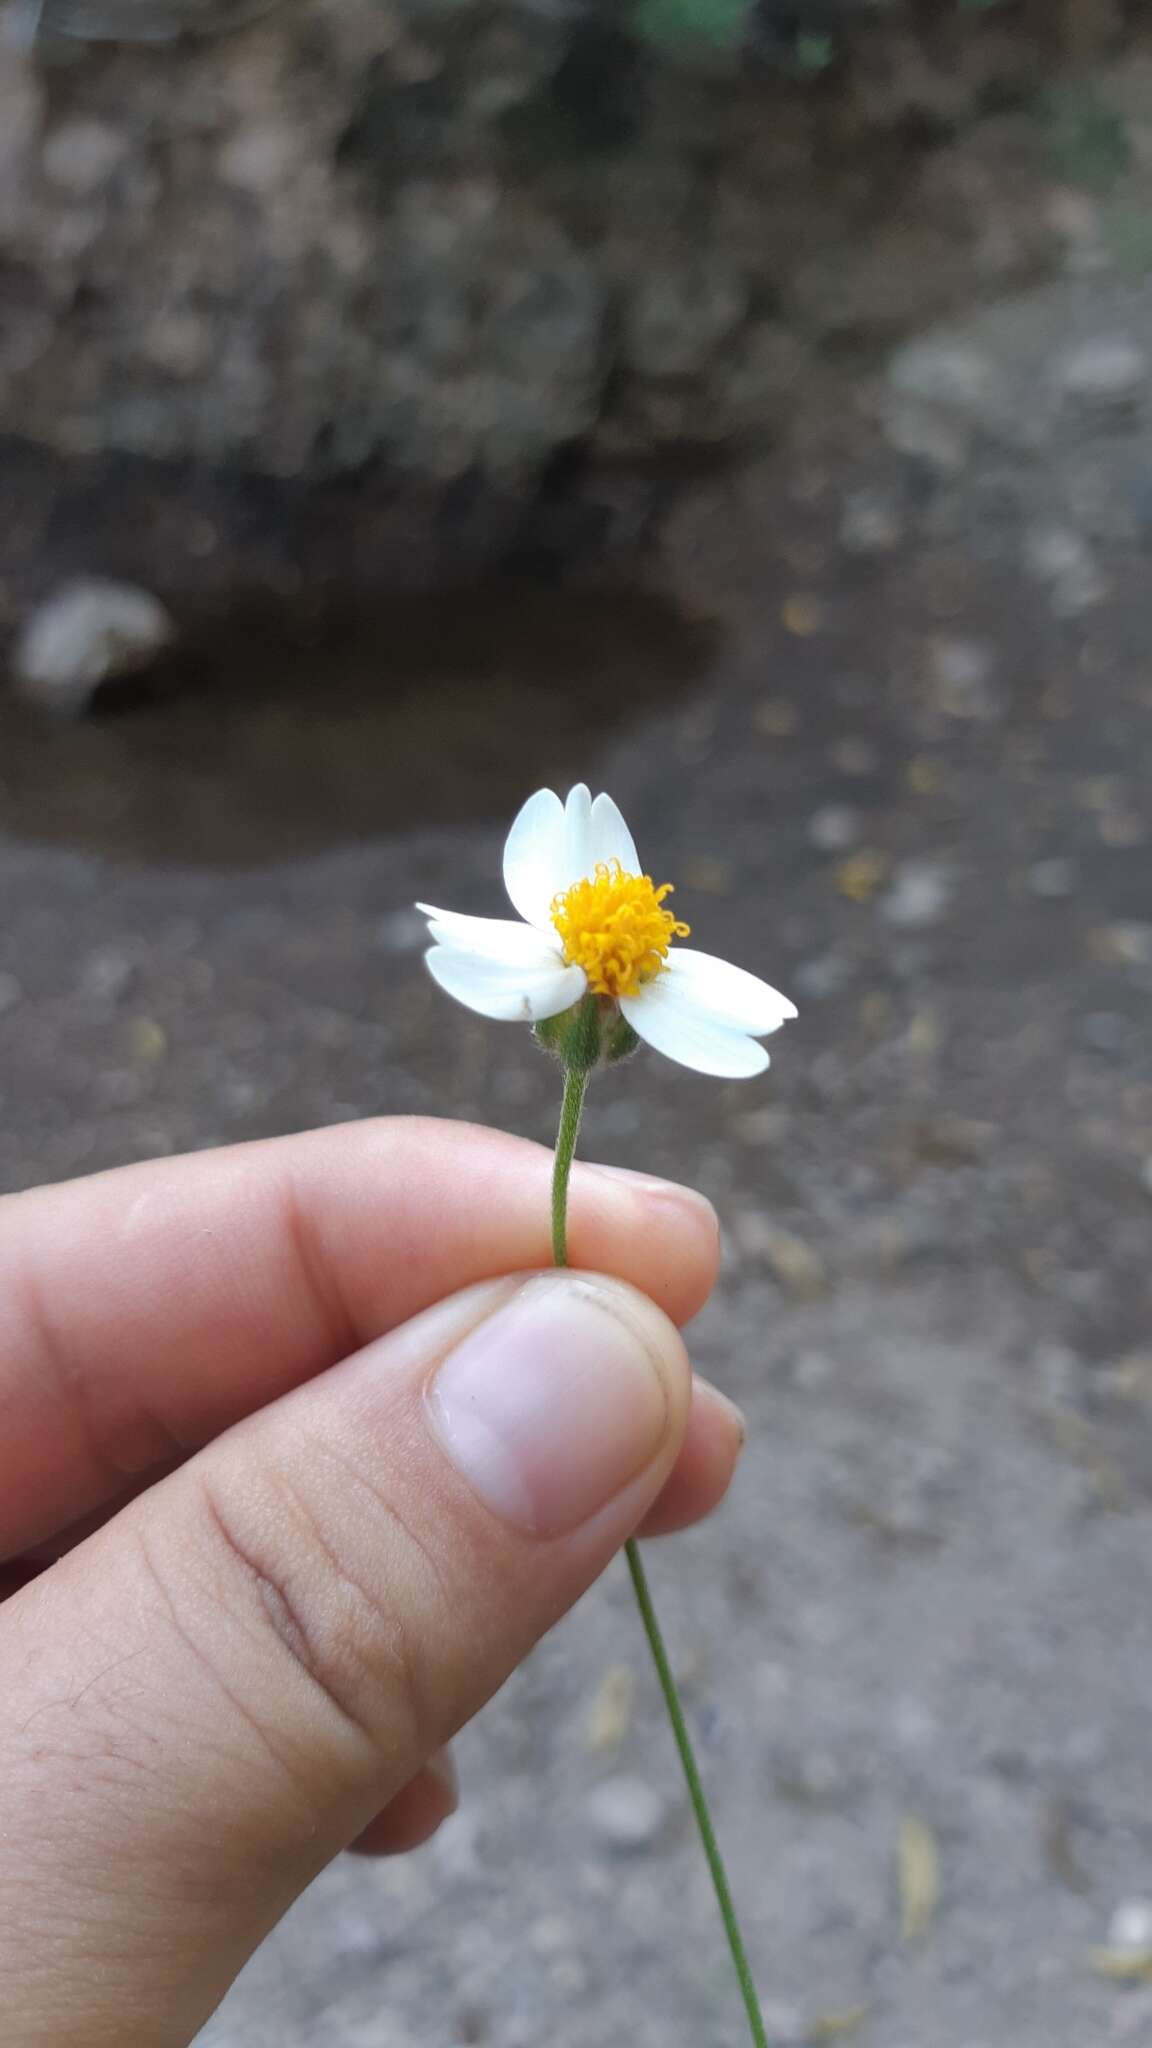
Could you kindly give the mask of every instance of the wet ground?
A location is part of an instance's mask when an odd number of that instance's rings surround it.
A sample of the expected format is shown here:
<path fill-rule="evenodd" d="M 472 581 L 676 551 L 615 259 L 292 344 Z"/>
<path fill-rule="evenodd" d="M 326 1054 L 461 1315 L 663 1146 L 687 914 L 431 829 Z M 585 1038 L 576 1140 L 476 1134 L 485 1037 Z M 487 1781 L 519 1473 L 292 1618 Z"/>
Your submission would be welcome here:
<path fill-rule="evenodd" d="M 599 1083 L 587 1119 L 589 1152 L 695 1182 L 719 1203 L 729 1247 L 723 1285 L 696 1332 L 696 1357 L 750 1412 L 753 1439 L 731 1504 L 710 1528 L 653 1554 L 653 1571 L 688 1694 L 777 2044 L 846 2038 L 870 2048 L 1091 2048 L 1152 2041 L 1149 1972 L 1099 1967 L 1115 1913 L 1152 1894 L 1152 1298 L 1152 875 L 1148 561 L 1138 519 L 1086 528 L 1060 500 L 1067 450 L 948 449 L 940 416 L 881 429 L 866 391 L 849 386 L 770 461 L 689 491 L 647 571 L 647 591 L 510 591 L 445 607 L 383 607 L 336 643 L 256 636 L 218 695 L 194 688 L 52 730 L 5 710 L 0 868 L 0 1177 L 7 1186 L 378 1111 L 473 1116 L 547 1139 L 555 1113 L 555 1074 L 522 1035 L 453 1008 L 426 979 L 413 897 L 496 911 L 501 833 L 528 788 L 582 777 L 615 793 L 698 943 L 767 974 L 800 1004 L 765 1082 L 719 1086 L 650 1057 Z M 742 2027 L 622 1573 L 610 1575 L 463 1740 L 464 1811 L 406 1865 L 334 1869 L 273 1939 L 202 2039 L 213 2048 L 603 2048 L 736 2048 Z M 1036 538 L 1058 518 L 1090 554 L 1095 583 L 1059 583 Z M 1108 406 L 1075 429 L 1102 474 L 1138 437 Z M 292 668 L 287 696 L 274 689 L 278 647 Z"/>

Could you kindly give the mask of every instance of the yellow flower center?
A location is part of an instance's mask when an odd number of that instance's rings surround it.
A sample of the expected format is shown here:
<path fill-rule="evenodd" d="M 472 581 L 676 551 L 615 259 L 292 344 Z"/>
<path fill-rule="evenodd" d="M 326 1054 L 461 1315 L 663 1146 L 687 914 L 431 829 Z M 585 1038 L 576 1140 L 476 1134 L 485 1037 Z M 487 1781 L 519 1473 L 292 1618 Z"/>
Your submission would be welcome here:
<path fill-rule="evenodd" d="M 649 876 L 627 875 L 616 861 L 596 866 L 595 873 L 555 897 L 551 906 L 552 921 L 560 937 L 566 963 L 584 968 L 591 993 L 616 998 L 634 995 L 661 970 L 673 939 L 689 936 L 689 927 L 662 907 L 664 898 L 673 891 L 670 883 L 657 888 Z"/>

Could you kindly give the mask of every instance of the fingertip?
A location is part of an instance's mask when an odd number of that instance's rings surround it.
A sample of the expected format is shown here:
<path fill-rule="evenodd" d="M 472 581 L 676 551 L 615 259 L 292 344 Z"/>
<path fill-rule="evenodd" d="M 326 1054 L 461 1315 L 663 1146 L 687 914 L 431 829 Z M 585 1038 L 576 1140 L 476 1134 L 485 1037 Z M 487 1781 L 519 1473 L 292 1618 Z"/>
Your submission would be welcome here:
<path fill-rule="evenodd" d="M 603 1268 L 609 1263 L 604 1254 L 607 1245 L 629 1245 L 629 1277 L 679 1325 L 684 1324 L 700 1311 L 714 1287 L 720 1260 L 720 1224 L 712 1203 L 697 1191 L 680 1184 L 629 1169 L 595 1163 L 579 1163 L 573 1172 L 570 1200 L 570 1238 L 575 1262 Z M 585 1260 L 582 1249 L 587 1242 L 591 1255 Z"/>
<path fill-rule="evenodd" d="M 377 1815 L 349 1846 L 353 1853 L 374 1857 L 394 1856 L 408 1853 L 428 1842 L 459 1806 L 459 1780 L 452 1751 L 446 1748 L 435 1753 L 402 1791 Z"/>
<path fill-rule="evenodd" d="M 640 1533 L 647 1537 L 672 1533 L 692 1525 L 713 1512 L 725 1498 L 747 1438 L 747 1424 L 741 1409 L 710 1382 L 694 1377 L 688 1419 L 679 1455 L 662 1491 L 643 1522 Z"/>

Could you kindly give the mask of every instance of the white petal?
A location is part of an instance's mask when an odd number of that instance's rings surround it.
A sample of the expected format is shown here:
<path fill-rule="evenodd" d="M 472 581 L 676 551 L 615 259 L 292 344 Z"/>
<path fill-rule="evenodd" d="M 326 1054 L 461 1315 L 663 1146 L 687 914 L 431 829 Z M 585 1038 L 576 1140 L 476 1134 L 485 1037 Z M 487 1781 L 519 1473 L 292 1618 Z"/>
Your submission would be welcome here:
<path fill-rule="evenodd" d="M 591 851 L 593 867 L 617 861 L 624 873 L 636 875 L 642 873 L 634 840 L 615 801 L 605 793 L 600 793 L 591 806 Z"/>
<path fill-rule="evenodd" d="M 749 1077 L 763 1072 L 769 1064 L 769 1052 L 753 1038 L 719 1024 L 679 1000 L 674 986 L 663 974 L 645 986 L 638 996 L 621 998 L 621 1012 L 639 1036 L 659 1052 L 699 1072 L 723 1078 Z"/>
<path fill-rule="evenodd" d="M 491 919 L 452 912 L 419 902 L 415 907 L 429 920 L 429 934 L 437 944 L 513 965 L 552 965 L 561 958 L 556 933 L 550 936 L 521 921 Z"/>
<path fill-rule="evenodd" d="M 583 997 L 587 984 L 583 969 L 565 966 L 554 958 L 548 966 L 513 966 L 451 947 L 435 946 L 425 956 L 430 973 L 445 991 L 481 1015 L 498 1020 L 536 1022 L 559 1014 Z"/>
<path fill-rule="evenodd" d="M 564 881 L 560 886 L 566 888 L 592 874 L 596 865 L 593 850 L 591 795 L 587 785 L 581 784 L 574 787 L 569 793 L 565 807 Z"/>
<path fill-rule="evenodd" d="M 798 1014 L 795 1007 L 789 1000 L 761 979 L 734 965 L 703 952 L 677 945 L 672 948 L 659 980 L 674 986 L 685 1005 L 727 1028 L 756 1035 L 767 1035 Z"/>
<path fill-rule="evenodd" d="M 551 929 L 551 902 L 569 883 L 565 851 L 565 809 L 554 791 L 541 789 L 525 802 L 511 827 L 504 848 L 503 872 L 506 889 L 513 906 L 528 923 L 542 929 Z"/>

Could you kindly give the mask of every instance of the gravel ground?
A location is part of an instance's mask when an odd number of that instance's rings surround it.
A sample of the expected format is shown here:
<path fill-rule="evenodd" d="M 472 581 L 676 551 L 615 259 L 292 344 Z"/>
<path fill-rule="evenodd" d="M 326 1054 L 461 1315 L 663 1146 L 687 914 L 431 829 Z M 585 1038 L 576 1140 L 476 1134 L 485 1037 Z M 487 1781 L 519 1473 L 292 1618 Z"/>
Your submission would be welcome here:
<path fill-rule="evenodd" d="M 511 597 L 429 654 L 426 626 L 378 627 L 307 701 L 239 688 L 44 732 L 23 709 L 3 712 L 8 834 L 0 844 L 3 1185 L 384 1110 L 474 1116 L 547 1139 L 556 1077 L 521 1035 L 455 1010 L 424 977 L 414 896 L 495 910 L 502 826 L 528 787 L 584 776 L 616 793 L 699 944 L 765 971 L 801 1004 L 765 1083 L 718 1086 L 649 1057 L 596 1087 L 585 1150 L 696 1182 L 718 1201 L 729 1240 L 724 1282 L 694 1334 L 696 1359 L 749 1410 L 753 1438 L 730 1505 L 710 1527 L 652 1552 L 652 1570 L 712 1785 L 775 2044 L 852 2039 L 865 2048 L 1084 2048 L 1152 2043 L 1152 1987 L 1102 1970 L 1098 1950 L 1152 1938 L 1152 1786 L 1149 1538 L 1152 1533 L 1152 1147 L 1149 596 L 1140 523 L 1086 533 L 1040 440 L 1012 453 L 1006 496 L 1003 446 L 956 453 L 921 390 L 911 453 L 905 365 L 870 423 L 858 407 L 800 430 L 790 454 L 693 493 L 670 526 L 650 597 L 560 596 L 541 619 Z M 465 1805 L 434 1844 L 402 1865 L 335 1867 L 271 1940 L 201 2038 L 207 2048 L 545 2048 L 738 2048 L 742 2024 L 622 1570 L 612 1572 L 461 1741 Z M 1133 458 L 1112 397 L 1078 397 L 1074 433 L 1099 465 Z M 1040 512 L 1090 552 L 1094 581 L 1038 572 Z"/>

